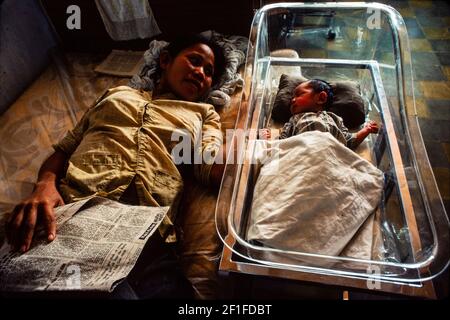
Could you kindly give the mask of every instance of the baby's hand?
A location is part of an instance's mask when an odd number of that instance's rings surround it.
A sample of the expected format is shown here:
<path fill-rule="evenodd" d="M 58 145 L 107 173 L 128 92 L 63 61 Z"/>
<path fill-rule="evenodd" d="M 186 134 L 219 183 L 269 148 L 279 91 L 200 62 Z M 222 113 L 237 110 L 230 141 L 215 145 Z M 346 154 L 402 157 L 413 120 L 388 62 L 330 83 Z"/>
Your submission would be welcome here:
<path fill-rule="evenodd" d="M 379 128 L 378 124 L 374 121 L 371 121 L 365 124 L 365 129 L 370 133 L 378 133 L 379 129 Z"/>
<path fill-rule="evenodd" d="M 270 129 L 266 128 L 264 128 L 259 130 L 259 138 L 265 140 L 267 140 L 271 138 L 271 133 Z"/>

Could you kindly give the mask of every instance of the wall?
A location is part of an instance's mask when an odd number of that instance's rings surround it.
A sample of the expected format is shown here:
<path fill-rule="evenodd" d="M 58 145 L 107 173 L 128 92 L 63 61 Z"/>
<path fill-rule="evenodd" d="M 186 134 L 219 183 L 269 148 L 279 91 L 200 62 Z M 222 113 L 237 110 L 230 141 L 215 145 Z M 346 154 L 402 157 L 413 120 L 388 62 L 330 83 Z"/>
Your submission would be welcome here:
<path fill-rule="evenodd" d="M 45 16 L 43 13 L 37 0 L 5 0 L 0 2 L 0 114 L 4 112 L 43 70 L 49 64 L 49 49 L 56 46 L 56 42 Z"/>
<path fill-rule="evenodd" d="M 253 16 L 253 0 L 148 0 L 156 20 L 163 34 L 157 38 L 168 40 L 181 33 L 192 32 L 199 32 L 207 30 L 214 30 L 225 34 L 242 35 L 248 37 Z M 103 24 L 101 17 L 93 0 L 42 0 L 43 5 L 57 31 L 62 42 L 62 47 L 67 51 L 90 52 L 109 52 L 113 49 L 140 50 L 146 50 L 151 39 L 140 39 L 125 41 L 113 41 L 109 36 Z M 76 5 L 80 8 L 81 16 L 81 28 L 70 30 L 66 27 L 67 14 L 66 10 L 69 5 Z"/>

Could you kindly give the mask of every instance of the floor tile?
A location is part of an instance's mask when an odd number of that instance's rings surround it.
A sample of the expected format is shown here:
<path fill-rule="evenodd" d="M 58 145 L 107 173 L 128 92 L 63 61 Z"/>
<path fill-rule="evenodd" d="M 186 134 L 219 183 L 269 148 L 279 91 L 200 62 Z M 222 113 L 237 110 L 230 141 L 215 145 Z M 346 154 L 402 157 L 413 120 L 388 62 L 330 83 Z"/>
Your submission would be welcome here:
<path fill-rule="evenodd" d="M 450 27 L 450 17 L 443 17 L 442 20 L 446 23 L 447 27 Z"/>
<path fill-rule="evenodd" d="M 450 4 L 445 0 L 433 0 L 432 3 L 433 7 L 437 8 L 442 10 L 448 14 L 449 11 L 450 13 Z"/>
<path fill-rule="evenodd" d="M 432 49 L 432 45 L 430 43 L 427 39 L 410 39 L 410 50 L 413 51 L 421 51 L 430 52 L 434 49 Z"/>
<path fill-rule="evenodd" d="M 437 64 L 433 65 L 429 65 L 429 66 L 418 63 L 414 63 L 413 66 L 414 75 L 414 79 L 418 80 L 419 81 L 443 81 L 447 80 L 447 79 L 446 75 L 442 72 L 442 68 Z"/>
<path fill-rule="evenodd" d="M 447 80 L 446 74 L 445 76 L 440 65 L 440 60 L 436 54 L 432 52 L 426 52 L 412 51 L 412 62 L 415 78 L 415 79 L 420 81 L 424 80 L 431 81 L 443 81 Z"/>
<path fill-rule="evenodd" d="M 416 9 L 415 11 L 414 9 L 416 19 L 421 27 L 443 28 L 447 27 L 446 26 L 446 22 L 442 20 L 440 13 L 433 12 L 437 10 L 432 10 Z"/>
<path fill-rule="evenodd" d="M 413 83 L 414 89 L 415 98 L 419 98 L 423 97 L 423 89 L 421 83 L 415 79 Z"/>
<path fill-rule="evenodd" d="M 441 167 L 443 168 L 450 169 L 450 165 L 446 156 L 441 142 L 433 141 L 426 141 L 426 145 L 425 143 L 427 153 L 432 167 Z"/>
<path fill-rule="evenodd" d="M 448 161 L 450 162 L 450 143 L 443 142 L 442 144 L 444 152 L 446 156 Z"/>
<path fill-rule="evenodd" d="M 421 98 L 415 98 L 415 104 L 417 115 L 418 117 L 423 118 L 430 118 L 430 114 L 428 110 L 428 108 L 425 101 Z"/>
<path fill-rule="evenodd" d="M 450 200 L 450 170 L 447 168 L 438 167 L 434 167 L 433 170 L 438 186 L 442 198 L 446 200 Z"/>
<path fill-rule="evenodd" d="M 425 38 L 425 36 L 416 20 L 413 18 L 404 18 L 405 23 L 407 27 L 408 36 L 411 38 Z"/>
<path fill-rule="evenodd" d="M 432 6 L 432 1 L 428 0 L 425 0 L 421 1 L 408 1 L 410 6 L 416 8 L 431 8 Z"/>
<path fill-rule="evenodd" d="M 402 0 L 389 0 L 385 1 L 379 1 L 381 2 L 391 6 L 397 9 L 402 8 L 409 8 L 410 6 L 408 1 Z"/>
<path fill-rule="evenodd" d="M 450 99 L 450 82 L 448 81 L 441 81 L 437 82 L 433 81 L 417 81 L 419 85 L 424 97 L 430 99 Z"/>
<path fill-rule="evenodd" d="M 443 66 L 442 68 L 445 75 L 446 75 L 448 80 L 450 80 L 450 66 Z"/>
<path fill-rule="evenodd" d="M 444 199 L 443 201 L 445 209 L 447 213 L 448 216 L 450 213 L 450 200 L 446 200 Z M 445 287 L 447 290 L 448 292 L 449 287 L 448 285 L 449 281 L 448 276 L 448 272 L 446 272 L 447 276 L 447 278 L 444 283 L 445 283 Z M 447 296 L 448 298 L 448 293 Z"/>
<path fill-rule="evenodd" d="M 419 118 L 419 123 L 423 138 L 425 141 L 446 142 L 450 142 L 450 128 L 448 125 L 448 121 L 443 120 L 425 119 Z"/>
<path fill-rule="evenodd" d="M 440 61 L 437 56 L 434 52 L 422 52 L 414 51 L 410 54 L 412 54 L 413 64 L 422 65 L 420 66 L 435 65 L 439 65 Z"/>
<path fill-rule="evenodd" d="M 446 40 L 430 40 L 429 42 L 431 45 L 433 51 L 438 52 L 450 52 L 450 41 Z"/>
<path fill-rule="evenodd" d="M 426 100 L 425 100 L 428 112 L 430 118 L 433 119 L 445 120 L 450 121 L 450 100 L 444 100 L 428 99 Z"/>
<path fill-rule="evenodd" d="M 427 27 L 423 27 L 423 31 L 426 37 L 427 38 L 431 40 L 436 39 L 434 40 L 450 39 L 450 33 L 448 29 L 436 28 Z"/>
<path fill-rule="evenodd" d="M 450 66 L 450 52 L 444 52 L 446 53 L 440 52 L 436 53 L 436 54 L 441 64 L 441 65 L 446 66 Z"/>
<path fill-rule="evenodd" d="M 408 18 L 412 18 L 416 15 L 415 14 L 413 9 L 409 7 L 404 7 L 406 8 L 396 8 L 397 10 L 403 18 L 403 19 Z"/>

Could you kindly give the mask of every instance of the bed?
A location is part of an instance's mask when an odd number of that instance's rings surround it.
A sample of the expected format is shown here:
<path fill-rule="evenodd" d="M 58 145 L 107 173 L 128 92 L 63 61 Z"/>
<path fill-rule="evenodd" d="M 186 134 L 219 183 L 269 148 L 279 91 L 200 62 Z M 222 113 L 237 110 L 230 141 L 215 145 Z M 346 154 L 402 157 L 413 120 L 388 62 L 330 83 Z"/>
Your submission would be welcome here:
<path fill-rule="evenodd" d="M 6 111 L 0 118 L 0 169 L 1 175 L 0 192 L 1 242 L 5 241 L 3 232 L 6 219 L 12 208 L 32 191 L 41 164 L 53 151 L 52 145 L 64 136 L 68 129 L 72 128 L 90 106 L 109 88 L 121 85 L 143 86 L 137 81 L 148 72 L 148 68 L 137 74 L 133 83 L 130 78 L 108 75 L 93 71 L 105 58 L 105 54 L 75 53 L 65 53 L 54 50 L 52 54 L 50 64 L 42 73 Z M 219 298 L 223 294 L 217 273 L 217 269 L 221 248 L 215 230 L 214 212 L 216 201 L 217 189 L 204 187 L 195 181 L 191 171 L 185 171 L 185 191 L 180 205 L 179 218 L 176 223 L 180 237 L 178 244 L 178 250 L 182 266 L 186 276 L 191 282 L 196 298 L 207 299 Z M 226 130 L 234 128 L 241 94 L 239 67 L 244 61 L 245 53 L 241 52 L 235 59 L 231 73 L 228 74 L 228 88 L 226 92 L 230 94 L 230 100 L 224 101 L 223 96 L 215 97 L 222 102 L 217 108 L 221 117 L 222 129 L 225 135 Z M 147 55 L 145 65 L 155 58 Z M 246 46 L 246 38 L 240 37 L 242 45 Z M 155 40 L 153 43 L 166 44 Z M 144 51 L 139 53 L 143 57 Z"/>

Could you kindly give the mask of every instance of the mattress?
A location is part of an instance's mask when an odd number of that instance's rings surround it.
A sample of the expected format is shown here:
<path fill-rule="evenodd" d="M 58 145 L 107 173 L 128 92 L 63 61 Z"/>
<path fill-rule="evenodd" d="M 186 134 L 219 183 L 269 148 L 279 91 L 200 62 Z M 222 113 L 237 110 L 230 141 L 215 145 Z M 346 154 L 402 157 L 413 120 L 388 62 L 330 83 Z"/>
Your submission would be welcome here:
<path fill-rule="evenodd" d="M 57 142 L 81 117 L 84 112 L 104 90 L 110 87 L 128 83 L 127 79 L 96 74 L 93 69 L 104 57 L 100 55 L 79 54 L 55 55 L 53 61 L 25 92 L 16 100 L 0 118 L 0 212 L 1 218 L 27 195 L 31 192 L 41 164 L 53 151 L 52 144 Z"/>

